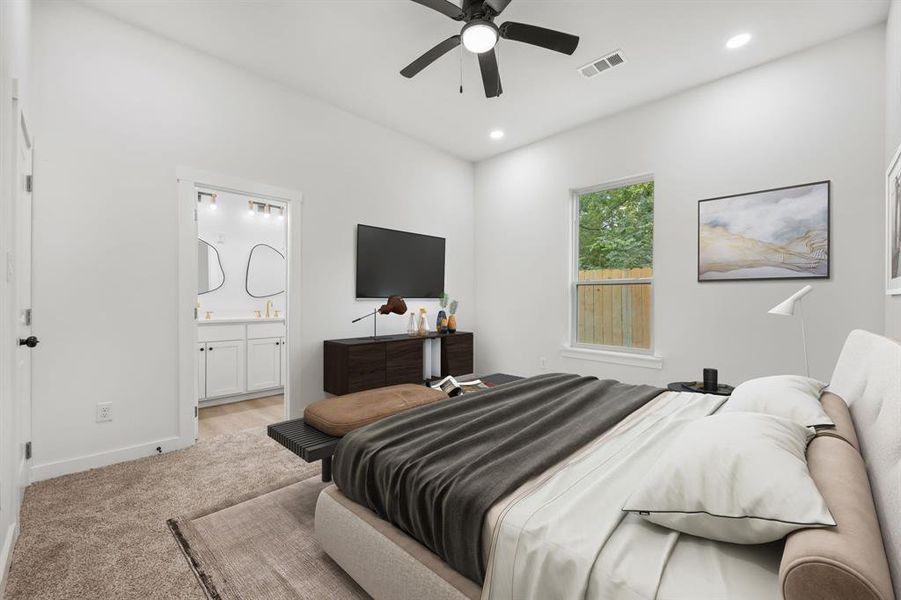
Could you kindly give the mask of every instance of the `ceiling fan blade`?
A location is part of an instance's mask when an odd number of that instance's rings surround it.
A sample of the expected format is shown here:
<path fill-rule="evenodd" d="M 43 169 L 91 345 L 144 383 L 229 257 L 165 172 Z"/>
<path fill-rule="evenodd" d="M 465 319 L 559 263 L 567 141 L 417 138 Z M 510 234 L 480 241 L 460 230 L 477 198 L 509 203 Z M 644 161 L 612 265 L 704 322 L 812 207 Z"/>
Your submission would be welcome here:
<path fill-rule="evenodd" d="M 503 93 L 495 49 L 479 54 L 478 56 L 486 97 L 491 98 L 498 97 Z"/>
<path fill-rule="evenodd" d="M 512 0 L 485 0 L 485 5 L 491 8 L 493 12 L 497 15 L 501 14 L 505 8 L 509 5 Z"/>
<path fill-rule="evenodd" d="M 561 32 L 531 25 L 513 22 L 505 22 L 499 29 L 501 37 L 541 47 L 569 55 L 573 54 L 579 43 L 579 37 Z"/>
<path fill-rule="evenodd" d="M 412 1 L 441 13 L 455 20 L 461 21 L 464 16 L 463 10 L 458 6 L 446 0 L 412 0 Z"/>
<path fill-rule="evenodd" d="M 451 50 L 460 45 L 461 35 L 454 35 L 436 45 L 399 72 L 406 78 L 412 78 L 436 60 Z"/>

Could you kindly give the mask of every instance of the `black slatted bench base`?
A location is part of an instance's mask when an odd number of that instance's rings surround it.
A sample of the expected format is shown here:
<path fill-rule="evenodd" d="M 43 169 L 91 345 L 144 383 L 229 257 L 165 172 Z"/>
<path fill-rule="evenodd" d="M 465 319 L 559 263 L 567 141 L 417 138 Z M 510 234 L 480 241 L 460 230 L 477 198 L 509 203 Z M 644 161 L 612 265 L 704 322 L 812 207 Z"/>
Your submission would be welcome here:
<path fill-rule="evenodd" d="M 270 437 L 307 462 L 322 461 L 322 481 L 331 481 L 331 462 L 335 449 L 340 438 L 328 435 L 306 424 L 302 418 L 272 424 L 267 427 L 267 432 Z"/>

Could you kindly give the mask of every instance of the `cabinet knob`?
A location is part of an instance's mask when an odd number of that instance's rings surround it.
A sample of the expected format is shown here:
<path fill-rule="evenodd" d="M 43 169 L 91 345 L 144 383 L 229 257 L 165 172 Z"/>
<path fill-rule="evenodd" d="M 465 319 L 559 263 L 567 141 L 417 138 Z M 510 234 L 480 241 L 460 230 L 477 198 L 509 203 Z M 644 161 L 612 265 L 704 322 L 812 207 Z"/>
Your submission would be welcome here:
<path fill-rule="evenodd" d="M 208 350 L 209 351 L 213 351 L 213 347 L 209 347 Z"/>
<path fill-rule="evenodd" d="M 205 348 L 201 347 L 200 350 L 200 352 L 204 352 L 205 350 Z"/>
<path fill-rule="evenodd" d="M 280 345 L 280 342 L 276 342 L 275 345 L 278 346 Z"/>

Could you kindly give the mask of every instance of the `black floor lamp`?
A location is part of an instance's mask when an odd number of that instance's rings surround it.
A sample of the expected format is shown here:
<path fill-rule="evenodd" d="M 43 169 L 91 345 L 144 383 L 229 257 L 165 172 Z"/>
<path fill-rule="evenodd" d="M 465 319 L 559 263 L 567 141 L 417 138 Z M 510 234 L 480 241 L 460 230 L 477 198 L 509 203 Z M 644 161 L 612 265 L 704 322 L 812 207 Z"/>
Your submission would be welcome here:
<path fill-rule="evenodd" d="M 377 314 L 394 314 L 403 315 L 407 312 L 407 307 L 403 298 L 396 295 L 388 296 L 386 303 L 372 312 L 353 320 L 352 323 L 355 323 L 369 317 L 373 317 L 373 338 L 377 337 Z"/>

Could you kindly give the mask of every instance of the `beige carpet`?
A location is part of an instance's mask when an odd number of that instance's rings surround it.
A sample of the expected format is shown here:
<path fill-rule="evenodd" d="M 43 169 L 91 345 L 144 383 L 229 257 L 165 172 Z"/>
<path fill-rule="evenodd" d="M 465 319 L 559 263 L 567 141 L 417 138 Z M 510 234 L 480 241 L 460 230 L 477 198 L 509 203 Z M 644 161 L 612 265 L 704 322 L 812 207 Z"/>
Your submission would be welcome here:
<path fill-rule="evenodd" d="M 320 549 L 313 536 L 314 515 L 317 498 L 321 490 L 331 484 L 321 482 L 319 477 L 313 477 L 235 505 L 173 520 L 171 526 L 211 598 L 217 600 L 249 600 L 253 599 L 280 600 L 305 599 L 356 600 L 370 597 Z"/>
<path fill-rule="evenodd" d="M 167 518 L 197 513 L 215 506 L 226 506 L 318 474 L 318 465 L 307 464 L 265 436 L 263 428 L 206 439 L 189 449 L 35 483 L 27 489 L 21 515 L 21 533 L 14 552 L 5 598 L 10 600 L 77 599 L 200 599 L 206 597 L 168 528 Z"/>

